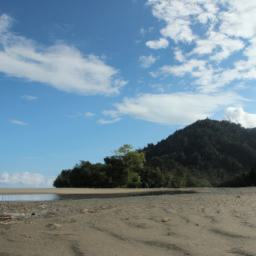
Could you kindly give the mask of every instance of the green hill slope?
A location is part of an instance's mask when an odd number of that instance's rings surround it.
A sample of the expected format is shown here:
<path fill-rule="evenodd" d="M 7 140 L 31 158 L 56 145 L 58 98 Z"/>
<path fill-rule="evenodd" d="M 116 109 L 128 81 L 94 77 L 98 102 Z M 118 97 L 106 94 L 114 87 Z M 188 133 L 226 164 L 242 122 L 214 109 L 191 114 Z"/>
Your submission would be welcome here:
<path fill-rule="evenodd" d="M 151 144 L 143 149 L 145 153 L 147 162 L 150 166 L 159 167 L 162 171 L 172 173 L 178 169 L 186 169 L 190 176 L 208 181 L 211 185 L 216 186 L 233 179 L 236 177 L 249 172 L 255 166 L 256 160 L 256 129 L 247 129 L 243 128 L 239 125 L 225 121 L 217 121 L 206 119 L 207 120 L 198 121 L 177 132 L 165 139 L 155 145 Z"/>
<path fill-rule="evenodd" d="M 59 187 L 181 187 L 204 186 L 249 186 L 256 185 L 256 129 L 247 129 L 243 128 L 239 125 L 225 121 L 217 121 L 206 119 L 194 123 L 176 132 L 155 145 L 151 144 L 141 150 L 133 150 L 130 145 L 125 145 L 117 150 L 116 154 L 105 158 L 103 163 L 99 163 L 93 164 L 87 161 L 82 161 L 73 168 L 62 171 L 58 176 L 54 182 L 54 186 Z"/>

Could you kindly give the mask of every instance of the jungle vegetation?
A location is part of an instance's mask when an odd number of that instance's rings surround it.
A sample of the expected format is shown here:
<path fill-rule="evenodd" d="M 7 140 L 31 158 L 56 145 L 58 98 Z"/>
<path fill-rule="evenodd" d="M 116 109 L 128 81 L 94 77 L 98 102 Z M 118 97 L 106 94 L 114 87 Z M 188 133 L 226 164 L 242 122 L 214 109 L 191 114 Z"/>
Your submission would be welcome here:
<path fill-rule="evenodd" d="M 117 150 L 113 155 L 105 158 L 103 163 L 91 163 L 88 161 L 82 161 L 73 168 L 62 171 L 58 176 L 54 182 L 54 187 L 191 187 L 196 186 L 200 187 L 205 186 L 239 186 L 256 185 L 256 177 L 255 173 L 256 159 L 256 129 L 246 129 L 237 124 L 226 121 L 218 121 L 208 119 L 198 121 L 178 131 L 156 144 L 149 144 L 143 149 L 135 150 L 129 145 L 124 145 Z"/>

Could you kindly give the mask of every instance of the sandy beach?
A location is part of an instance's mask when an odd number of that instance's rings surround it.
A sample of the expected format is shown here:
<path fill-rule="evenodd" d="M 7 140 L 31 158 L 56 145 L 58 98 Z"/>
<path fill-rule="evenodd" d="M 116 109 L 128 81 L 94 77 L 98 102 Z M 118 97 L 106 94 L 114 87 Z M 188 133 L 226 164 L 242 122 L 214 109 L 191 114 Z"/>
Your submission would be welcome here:
<path fill-rule="evenodd" d="M 0 222 L 0 256 L 38 255 L 111 256 L 143 256 L 168 255 L 179 256 L 188 255 L 201 256 L 231 255 L 250 256 L 255 255 L 256 247 L 255 241 L 256 237 L 256 188 L 244 188 L 242 189 L 197 189 L 197 193 L 174 194 L 147 196 L 66 200 L 46 202 L 1 202 L 0 209 L 2 218 Z M 11 219 L 3 218 L 9 215 L 13 215 Z"/>

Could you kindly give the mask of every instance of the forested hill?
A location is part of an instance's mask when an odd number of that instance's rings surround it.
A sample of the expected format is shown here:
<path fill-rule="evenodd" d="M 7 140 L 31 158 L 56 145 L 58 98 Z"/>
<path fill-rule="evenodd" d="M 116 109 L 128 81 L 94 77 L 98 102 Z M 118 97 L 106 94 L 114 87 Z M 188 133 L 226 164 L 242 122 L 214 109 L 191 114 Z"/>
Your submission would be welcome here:
<path fill-rule="evenodd" d="M 240 175 L 248 172 L 255 167 L 256 161 L 256 129 L 246 129 L 237 124 L 231 123 L 227 121 L 217 121 L 206 119 L 194 123 L 168 137 L 155 145 L 150 144 L 142 150 L 145 154 L 148 165 L 159 167 L 163 172 L 172 172 L 178 169 L 182 172 L 188 172 L 190 176 L 196 177 L 209 182 L 212 185 L 219 185 L 224 182 L 231 180 Z"/>
<path fill-rule="evenodd" d="M 215 121 L 207 119 L 195 123 L 177 132 L 165 139 L 155 145 L 151 144 L 140 150 L 133 150 L 130 145 L 124 145 L 117 150 L 114 155 L 105 158 L 103 163 L 98 163 L 94 164 L 87 161 L 82 161 L 73 168 L 64 170 L 60 173 L 54 182 L 54 186 L 59 187 L 181 187 L 204 186 L 239 186 L 256 185 L 256 129 L 247 129 L 243 128 L 239 125 L 225 121 Z"/>

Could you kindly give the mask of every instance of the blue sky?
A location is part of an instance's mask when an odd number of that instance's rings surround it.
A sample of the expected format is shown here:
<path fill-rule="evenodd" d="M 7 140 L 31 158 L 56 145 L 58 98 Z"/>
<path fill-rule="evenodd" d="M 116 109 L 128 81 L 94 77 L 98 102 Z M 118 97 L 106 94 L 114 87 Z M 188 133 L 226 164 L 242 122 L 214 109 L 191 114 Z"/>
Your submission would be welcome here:
<path fill-rule="evenodd" d="M 135 148 L 139 148 L 151 142 L 155 143 L 179 128 L 203 118 L 227 119 L 249 128 L 256 127 L 255 89 L 256 69 L 256 19 L 255 14 L 256 4 L 254 0 L 243 2 L 236 0 L 107 0 L 80 0 L 32 1 L 4 1 L 0 0 L 0 116 L 1 130 L 0 137 L 2 144 L 0 148 L 0 185 L 5 186 L 44 186 L 50 184 L 50 178 L 55 176 L 64 168 L 70 168 L 80 160 L 100 161 L 124 143 L 132 144 Z"/>

